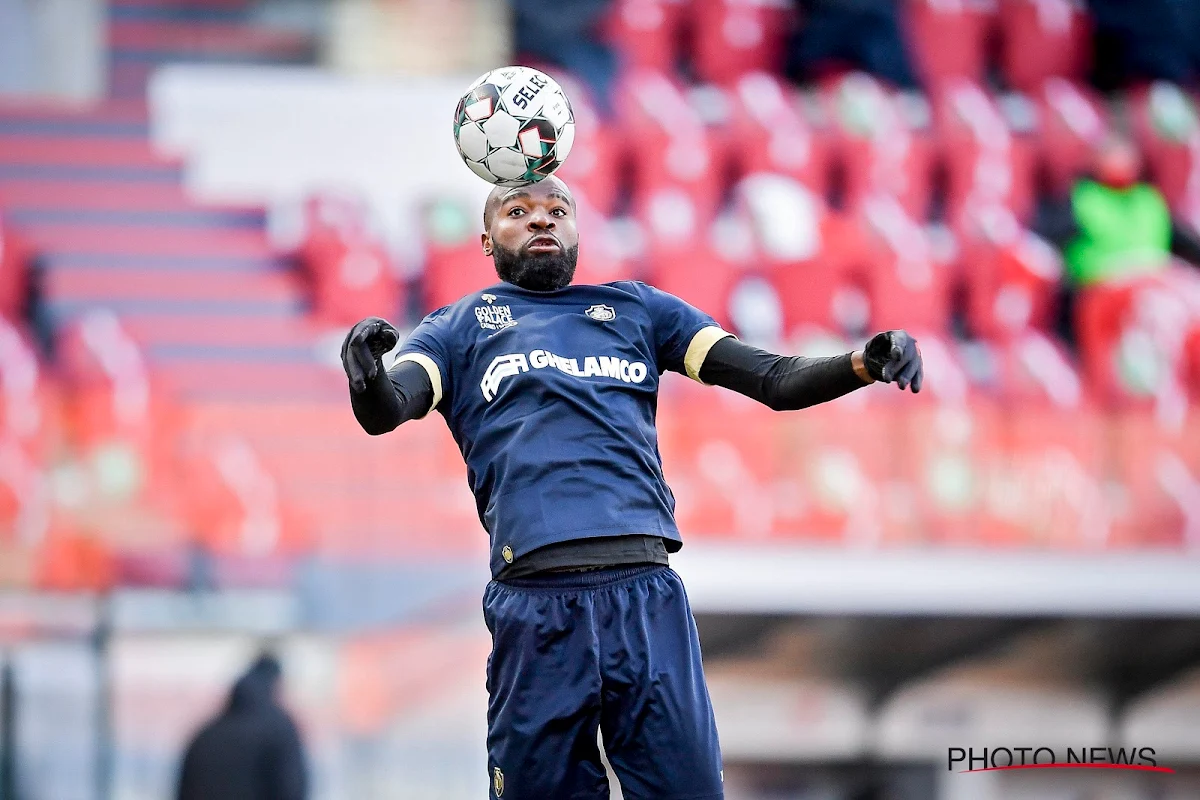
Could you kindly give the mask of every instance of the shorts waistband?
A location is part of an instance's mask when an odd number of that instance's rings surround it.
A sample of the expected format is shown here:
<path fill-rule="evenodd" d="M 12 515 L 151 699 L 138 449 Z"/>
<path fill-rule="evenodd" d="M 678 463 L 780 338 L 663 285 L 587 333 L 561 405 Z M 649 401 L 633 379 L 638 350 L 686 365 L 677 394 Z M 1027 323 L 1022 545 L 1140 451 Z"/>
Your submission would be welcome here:
<path fill-rule="evenodd" d="M 605 568 L 584 572 L 561 572 L 545 573 L 510 579 L 496 580 L 499 584 L 514 588 L 541 589 L 578 589 L 597 588 L 655 572 L 669 569 L 667 565 L 655 564 L 640 565 Z"/>

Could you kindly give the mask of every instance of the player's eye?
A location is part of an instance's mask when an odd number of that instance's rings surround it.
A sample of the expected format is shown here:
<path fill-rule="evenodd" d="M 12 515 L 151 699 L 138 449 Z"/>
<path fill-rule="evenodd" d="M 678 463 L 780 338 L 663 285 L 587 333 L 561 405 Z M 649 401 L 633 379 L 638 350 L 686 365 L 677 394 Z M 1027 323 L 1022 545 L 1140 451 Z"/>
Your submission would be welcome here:
<path fill-rule="evenodd" d="M 524 210 L 518 207 L 511 209 L 508 213 L 509 216 L 515 216 L 524 213 Z"/>
<path fill-rule="evenodd" d="M 562 208 L 555 208 L 550 212 L 559 216 L 566 216 L 566 210 Z"/>

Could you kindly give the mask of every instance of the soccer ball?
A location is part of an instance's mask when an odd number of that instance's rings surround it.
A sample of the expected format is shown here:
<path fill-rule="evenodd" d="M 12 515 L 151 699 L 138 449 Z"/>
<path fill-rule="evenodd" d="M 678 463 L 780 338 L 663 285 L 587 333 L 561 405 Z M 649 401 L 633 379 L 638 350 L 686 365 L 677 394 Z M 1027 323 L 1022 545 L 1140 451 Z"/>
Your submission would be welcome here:
<path fill-rule="evenodd" d="M 508 66 L 488 72 L 474 82 L 459 101 L 455 112 L 454 129 L 456 145 L 465 163 L 474 173 L 488 182 L 502 186 L 523 186 L 540 181 L 552 174 L 567 158 L 575 136 L 573 111 L 565 94 L 557 82 L 538 70 L 520 66 Z"/>

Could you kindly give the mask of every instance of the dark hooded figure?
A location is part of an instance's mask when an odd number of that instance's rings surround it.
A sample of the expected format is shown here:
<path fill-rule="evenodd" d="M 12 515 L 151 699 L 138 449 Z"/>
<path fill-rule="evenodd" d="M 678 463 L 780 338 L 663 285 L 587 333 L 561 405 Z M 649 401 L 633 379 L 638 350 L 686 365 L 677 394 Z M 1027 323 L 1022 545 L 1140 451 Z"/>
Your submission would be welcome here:
<path fill-rule="evenodd" d="M 277 701 L 276 692 L 281 674 L 279 662 L 271 656 L 263 656 L 235 683 L 226 709 L 200 730 L 186 751 L 181 768 L 177 800 L 301 800 L 307 796 L 307 783 L 303 750 L 296 726 Z"/>

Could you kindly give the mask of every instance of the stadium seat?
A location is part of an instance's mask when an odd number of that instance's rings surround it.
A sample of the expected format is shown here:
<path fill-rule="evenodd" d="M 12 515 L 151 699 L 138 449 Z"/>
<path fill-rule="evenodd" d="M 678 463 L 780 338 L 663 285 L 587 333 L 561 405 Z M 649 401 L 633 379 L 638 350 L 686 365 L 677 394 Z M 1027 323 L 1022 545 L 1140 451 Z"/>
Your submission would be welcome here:
<path fill-rule="evenodd" d="M 1113 524 L 1107 545 L 1125 548 L 1193 548 L 1200 539 L 1200 468 L 1200 428 L 1193 415 L 1181 426 L 1166 424 L 1147 411 L 1127 411 L 1110 417 L 1108 433 L 1113 451 L 1121 454 L 1114 464 L 1114 484 L 1119 487 L 1125 502 L 1113 505 Z"/>
<path fill-rule="evenodd" d="M 932 144 L 922 130 L 915 130 L 902 112 L 897 100 L 878 80 L 862 73 L 850 73 L 825 80 L 818 90 L 825 117 L 832 120 L 834 157 L 841 166 L 844 183 L 844 209 L 855 213 L 867 197 L 877 194 L 886 194 L 896 198 L 910 215 L 923 219 L 928 211 L 931 190 Z"/>
<path fill-rule="evenodd" d="M 144 441 L 150 437 L 151 381 L 144 355 L 112 312 L 96 310 L 83 315 L 69 324 L 60 332 L 56 349 L 65 384 L 71 394 L 68 410 L 73 440 L 83 448 L 109 438 L 127 436 Z"/>
<path fill-rule="evenodd" d="M 1035 152 L 1032 143 L 1011 134 L 995 102 L 978 83 L 955 79 L 947 82 L 934 101 L 935 116 L 946 168 L 948 204 L 947 217 L 956 220 L 968 203 L 1001 203 L 1011 209 L 1020 221 L 1027 221 L 1033 212 Z"/>
<path fill-rule="evenodd" d="M 1133 88 L 1127 96 L 1134 136 L 1145 158 L 1149 172 L 1173 210 L 1179 211 L 1195 201 L 1200 192 L 1200 136 L 1200 124 L 1194 102 L 1178 85 L 1160 81 Z"/>
<path fill-rule="evenodd" d="M 831 212 L 820 197 L 798 181 L 772 173 L 756 173 L 746 177 L 737 186 L 735 194 L 740 211 L 749 224 L 755 250 L 754 264 L 776 291 L 782 308 L 784 336 L 789 337 L 802 327 L 811 325 L 830 330 L 853 329 L 866 323 L 865 314 L 854 315 L 854 309 L 846 304 L 843 294 L 861 284 L 867 256 L 864 234 L 856 217 Z"/>
<path fill-rule="evenodd" d="M 455 302 L 465 295 L 495 284 L 497 279 L 492 260 L 483 254 L 478 233 L 481 221 L 462 204 L 451 199 L 433 200 L 424 208 L 422 224 L 425 244 L 424 267 L 422 274 L 422 312 L 426 313 Z"/>
<path fill-rule="evenodd" d="M 183 499 L 185 514 L 201 546 L 216 556 L 257 558 L 294 555 L 304 550 L 308 544 L 303 525 L 284 503 L 276 479 L 265 467 L 255 450 L 243 439 L 233 434 L 203 436 L 191 435 L 184 450 L 183 473 L 187 491 Z"/>
<path fill-rule="evenodd" d="M 759 70 L 741 75 L 729 90 L 731 109 L 730 130 L 732 166 L 739 176 L 760 172 L 779 173 L 799 181 L 823 197 L 827 190 L 829 149 L 826 137 L 819 135 L 800 114 L 793 99 L 791 87 L 774 75 Z"/>
<path fill-rule="evenodd" d="M 1200 299 L 1196 277 L 1190 267 L 1181 266 L 1115 283 L 1089 286 L 1079 292 L 1076 302 L 1076 332 L 1085 380 L 1098 398 L 1108 406 L 1119 408 L 1152 408 L 1169 417 L 1186 404 L 1187 346 L 1200 321 Z"/>
<path fill-rule="evenodd" d="M 1083 3 L 1078 0 L 1000 0 L 998 16 L 1002 45 L 1001 66 L 1005 80 L 1010 87 L 1028 93 L 1036 93 L 1047 78 L 1056 77 L 1077 81 L 1083 79 L 1090 62 L 1091 24 Z"/>
<path fill-rule="evenodd" d="M 307 230 L 298 254 L 311 283 L 314 317 L 329 324 L 352 324 L 367 316 L 394 317 L 403 304 L 403 287 L 381 242 L 368 232 L 364 207 L 343 198 L 316 197 L 307 205 Z"/>
<path fill-rule="evenodd" d="M 952 276 L 950 267 L 936 251 L 926 230 L 906 213 L 902 206 L 893 198 L 881 194 L 864 202 L 863 218 L 868 231 L 870 254 L 866 276 L 866 289 L 869 297 L 871 327 L 878 330 L 900 328 L 925 330 L 943 334 L 949 331 Z"/>
<path fill-rule="evenodd" d="M 996 341 L 1003 341 L 1031 330 L 1050 331 L 1058 287 L 1062 278 L 1061 256 L 1048 243 L 1021 227 L 1012 212 L 1004 206 L 996 204 L 967 210 L 959 241 L 968 328 L 975 337 Z"/>
<path fill-rule="evenodd" d="M 927 89 L 932 93 L 951 79 L 983 80 L 986 65 L 988 36 L 995 22 L 996 0 L 908 0 L 905 4 L 911 51 L 918 71 Z"/>
<path fill-rule="evenodd" d="M 634 212 L 641 219 L 647 219 L 664 200 L 677 192 L 685 193 L 691 202 L 699 225 L 707 225 L 715 216 L 724 188 L 724 167 L 713 137 L 677 82 L 663 73 L 638 69 L 625 76 L 618 91 L 617 106 L 629 140 L 637 145 L 630 149 L 632 172 L 632 196 Z"/>
<path fill-rule="evenodd" d="M 15 544 L 31 547 L 41 545 L 49 530 L 50 502 L 49 479 L 42 454 L 31 454 L 23 441 L 5 432 L 0 438 L 0 543 Z"/>
<path fill-rule="evenodd" d="M 733 86 L 743 75 L 755 71 L 778 73 L 782 68 L 784 43 L 790 27 L 791 4 L 783 0 L 693 0 L 690 4 L 692 41 L 691 46 L 695 74 L 699 80 L 729 87 Z"/>
<path fill-rule="evenodd" d="M 1110 131 L 1106 114 L 1099 97 L 1085 86 L 1060 77 L 1050 77 L 1034 92 L 1039 109 L 1037 135 L 1050 191 L 1062 198 L 1068 194 L 1076 178 L 1087 169 L 1097 147 Z"/>
<path fill-rule="evenodd" d="M 592 204 L 588 195 L 576 190 L 573 195 L 576 203 L 577 227 L 581 242 L 585 243 L 579 250 L 575 279 L 578 283 L 591 284 L 605 283 L 618 280 L 628 280 L 636 278 L 634 259 L 629 245 L 630 231 L 628 225 L 623 225 L 610 219 Z"/>
<path fill-rule="evenodd" d="M 679 62 L 682 29 L 686 8 L 684 0 L 618 0 L 612 4 L 611 13 L 606 25 L 607 37 L 621 58 L 622 66 L 627 69 L 646 68 L 670 73 L 674 72 Z"/>
<path fill-rule="evenodd" d="M 972 383 L 1013 413 L 1035 412 L 1040 409 L 1078 410 L 1088 405 L 1089 397 L 1072 359 L 1061 343 L 1043 331 L 1025 330 L 1003 340 L 972 343 Z"/>
<path fill-rule="evenodd" d="M 672 238 L 650 234 L 648 238 L 645 261 L 648 267 L 648 281 L 658 288 L 675 295 L 711 315 L 724 327 L 731 330 L 735 329 L 730 313 L 730 296 L 738 276 L 745 267 L 749 252 L 749 244 L 745 230 L 732 218 L 720 219 L 707 230 L 692 235 Z"/>

